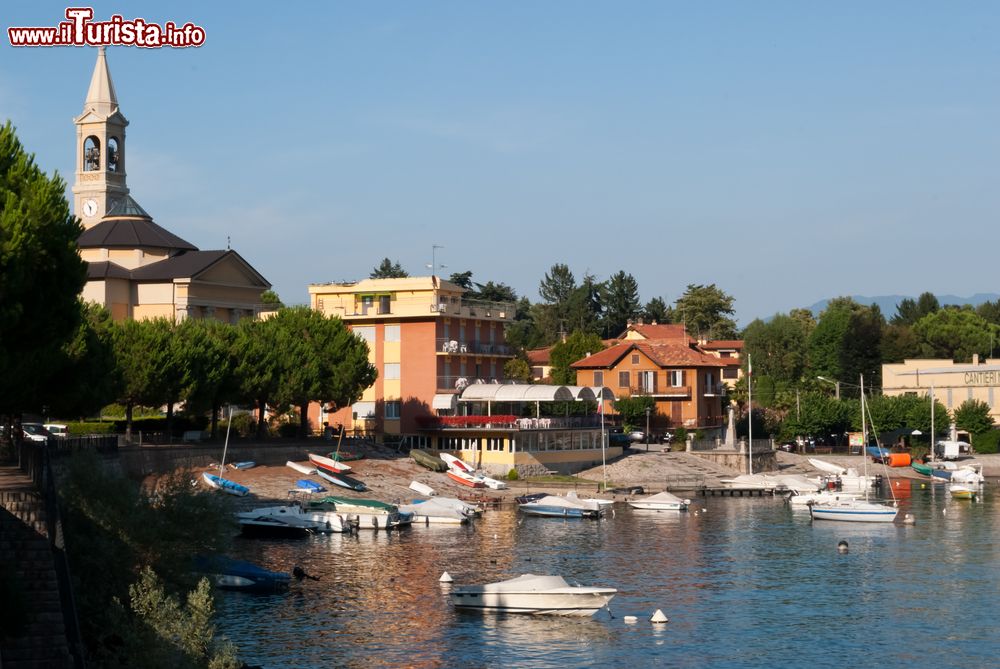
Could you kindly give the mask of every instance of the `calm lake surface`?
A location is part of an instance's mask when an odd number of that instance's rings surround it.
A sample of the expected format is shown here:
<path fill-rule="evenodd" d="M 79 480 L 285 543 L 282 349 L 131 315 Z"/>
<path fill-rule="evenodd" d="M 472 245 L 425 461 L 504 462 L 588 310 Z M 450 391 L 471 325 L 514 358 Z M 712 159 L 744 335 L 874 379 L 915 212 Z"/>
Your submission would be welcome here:
<path fill-rule="evenodd" d="M 290 593 L 272 596 L 225 593 L 220 600 L 220 631 L 238 645 L 242 659 L 266 667 L 584 667 L 829 667 L 849 664 L 885 667 L 1000 667 L 1000 547 L 997 518 L 1000 511 L 1000 488 L 991 481 L 981 502 L 951 500 L 944 486 L 902 481 L 900 490 L 902 511 L 916 516 L 916 526 L 811 521 L 807 512 L 794 511 L 780 498 L 696 498 L 691 513 L 634 511 L 619 503 L 615 515 L 600 521 L 523 518 L 514 510 L 489 511 L 472 527 L 414 527 L 400 532 L 314 537 L 298 541 L 237 540 L 234 555 L 284 572 L 299 564 L 322 580 L 295 585 Z M 585 584 L 618 588 L 610 610 L 586 619 L 455 613 L 438 579 L 445 570 L 460 584 L 493 582 L 525 573 L 557 573 Z M 658 607 L 671 621 L 655 627 L 647 620 Z M 836 552 L 839 540 L 849 541 L 849 555 Z M 625 624 L 625 615 L 639 616 L 639 623 Z"/>

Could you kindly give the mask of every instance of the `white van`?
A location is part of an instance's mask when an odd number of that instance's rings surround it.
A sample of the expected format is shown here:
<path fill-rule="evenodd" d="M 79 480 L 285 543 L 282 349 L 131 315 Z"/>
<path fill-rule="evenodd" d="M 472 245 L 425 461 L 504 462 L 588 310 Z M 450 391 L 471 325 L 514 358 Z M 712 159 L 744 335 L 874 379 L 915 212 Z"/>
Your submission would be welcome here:
<path fill-rule="evenodd" d="M 934 454 L 936 458 L 948 460 L 953 460 L 957 459 L 962 455 L 966 455 L 971 454 L 971 447 L 969 443 L 962 441 L 943 440 L 936 442 L 934 450 Z"/>
<path fill-rule="evenodd" d="M 63 424 L 45 424 L 44 427 L 54 436 L 58 438 L 63 438 L 68 436 L 68 429 L 67 425 Z"/>

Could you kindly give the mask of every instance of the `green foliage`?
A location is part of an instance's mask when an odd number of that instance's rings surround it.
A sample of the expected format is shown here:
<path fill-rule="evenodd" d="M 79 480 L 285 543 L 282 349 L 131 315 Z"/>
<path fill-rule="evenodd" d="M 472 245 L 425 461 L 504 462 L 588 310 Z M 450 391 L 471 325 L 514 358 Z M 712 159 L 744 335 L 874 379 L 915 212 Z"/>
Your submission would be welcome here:
<path fill-rule="evenodd" d="M 798 413 L 790 409 L 782 430 L 782 435 L 789 438 L 796 436 L 824 436 L 844 433 L 849 426 L 851 417 L 849 404 L 844 401 L 839 401 L 822 392 L 806 392 L 800 394 Z"/>
<path fill-rule="evenodd" d="M 559 305 L 567 303 L 576 289 L 576 282 L 572 272 L 566 264 L 555 263 L 540 282 L 539 289 L 539 294 L 546 303 L 553 305 Z"/>
<path fill-rule="evenodd" d="M 753 360 L 754 374 L 770 378 L 777 382 L 798 382 L 806 376 L 808 360 L 808 345 L 810 334 L 815 326 L 809 321 L 778 313 L 768 323 L 758 319 L 748 325 L 743 335 L 744 343 L 744 353 Z"/>
<path fill-rule="evenodd" d="M 940 308 L 939 300 L 930 292 L 925 292 L 920 295 L 916 301 L 909 298 L 902 300 L 897 306 L 897 313 L 891 320 L 892 325 L 907 327 L 911 327 L 926 315 L 937 312 Z"/>
<path fill-rule="evenodd" d="M 898 396 L 874 396 L 866 401 L 871 420 L 876 431 L 880 433 L 905 428 L 918 430 L 929 435 L 931 426 L 931 404 L 928 396 L 902 395 Z M 938 431 L 948 424 L 950 417 L 948 410 L 940 401 L 934 401 L 934 424 Z M 851 429 L 861 431 L 860 406 L 859 402 L 851 402 Z M 869 423 L 869 432 L 873 426 Z"/>
<path fill-rule="evenodd" d="M 146 621 L 139 620 L 129 604 L 131 585 L 142 582 L 144 570 L 150 569 L 162 580 L 164 597 L 189 591 L 198 584 L 191 571 L 192 555 L 223 553 L 233 529 L 229 499 L 190 485 L 190 476 L 175 476 L 160 481 L 153 495 L 114 470 L 106 469 L 95 455 L 81 452 L 70 459 L 61 488 L 66 545 L 73 562 L 74 587 L 82 633 L 90 655 L 91 666 L 117 666 L 127 658 L 143 658 L 143 666 L 178 666 L 155 663 L 152 658 L 175 656 L 169 647 L 151 646 Z M 191 623 L 178 620 L 177 624 L 204 627 L 204 607 L 185 610 L 182 617 L 191 617 Z M 179 666 L 206 666 L 201 660 Z"/>
<path fill-rule="evenodd" d="M 485 284 L 476 284 L 479 290 L 471 295 L 470 298 L 493 302 L 502 302 L 515 303 L 519 300 L 516 291 L 511 287 L 503 283 L 497 283 L 489 281 Z"/>
<path fill-rule="evenodd" d="M 920 347 L 918 338 L 914 333 L 912 327 L 908 325 L 890 324 L 884 330 L 881 345 L 882 363 L 899 363 L 908 358 L 913 358 L 920 355 Z"/>
<path fill-rule="evenodd" d="M 567 337 L 566 341 L 557 343 L 553 348 L 550 355 L 550 361 L 552 365 L 552 378 L 554 383 L 572 385 L 576 384 L 576 371 L 571 368 L 571 364 L 586 357 L 588 353 L 594 354 L 604 349 L 604 345 L 599 336 L 578 331 Z"/>
<path fill-rule="evenodd" d="M 56 374 L 65 364 L 64 347 L 71 343 L 81 321 L 81 305 L 78 296 L 86 281 L 86 266 L 77 253 L 76 240 L 82 231 L 78 220 L 71 215 L 65 196 L 66 186 L 58 174 L 50 179 L 34 162 L 34 157 L 26 153 L 16 136 L 13 126 L 8 122 L 0 128 L 0 291 L 0 414 L 16 414 L 25 411 L 40 411 L 60 382 Z"/>
<path fill-rule="evenodd" d="M 943 358 L 960 362 L 970 362 L 974 353 L 985 357 L 989 353 L 994 340 L 1000 339 L 1000 326 L 992 325 L 969 308 L 946 308 L 923 317 L 913 327 L 913 332 L 919 342 L 920 357 Z"/>
<path fill-rule="evenodd" d="M 637 281 L 631 274 L 627 274 L 623 271 L 620 271 L 610 277 L 605 288 L 603 301 L 605 326 L 604 331 L 615 337 L 627 328 L 627 322 L 634 319 L 640 315 L 641 306 Z"/>
<path fill-rule="evenodd" d="M 683 445 L 686 441 L 688 436 L 688 432 L 686 428 L 682 427 L 678 427 L 673 431 L 674 440 L 675 444 L 681 444 Z"/>
<path fill-rule="evenodd" d="M 976 307 L 976 313 L 985 320 L 991 324 L 1000 326 L 1000 300 L 984 302 Z"/>
<path fill-rule="evenodd" d="M 636 426 L 645 424 L 646 408 L 650 410 L 651 416 L 655 416 L 655 399 L 646 395 L 638 395 L 630 397 L 619 397 L 614 403 L 616 411 L 621 415 L 623 423 L 628 431 Z"/>
<path fill-rule="evenodd" d="M 275 309 L 284 307 L 284 305 L 276 292 L 270 289 L 263 291 L 260 297 L 261 304 L 270 309 Z"/>
<path fill-rule="evenodd" d="M 648 301 L 643 309 L 642 316 L 646 323 L 651 323 L 665 324 L 673 322 L 673 311 L 661 297 L 654 297 Z"/>
<path fill-rule="evenodd" d="M 972 446 L 977 453 L 984 454 L 993 454 L 998 452 L 998 444 L 1000 444 L 1000 430 L 992 429 L 972 436 Z"/>
<path fill-rule="evenodd" d="M 522 358 L 513 358 L 504 363 L 504 377 L 508 380 L 520 383 L 530 383 L 532 379 L 532 371 L 529 363 Z"/>
<path fill-rule="evenodd" d="M 394 263 L 386 256 L 379 265 L 374 268 L 370 274 L 370 278 L 374 279 L 397 278 L 404 278 L 409 276 L 398 261 Z"/>
<path fill-rule="evenodd" d="M 675 301 L 675 319 L 680 319 L 686 326 L 687 331 L 697 336 L 712 339 L 734 339 L 736 335 L 736 323 L 732 317 L 735 312 L 733 298 L 714 285 L 688 284 L 684 294 Z"/>
<path fill-rule="evenodd" d="M 968 399 L 954 410 L 954 422 L 959 429 L 966 430 L 972 434 L 981 434 L 993 429 L 993 422 L 990 405 L 980 400 Z"/>
<path fill-rule="evenodd" d="M 52 414 L 79 416 L 91 415 L 117 396 L 120 380 L 114 372 L 115 364 L 112 345 L 113 323 L 109 311 L 92 301 L 82 306 L 83 317 L 71 341 L 66 344 L 59 353 L 59 365 L 55 375 L 58 380 L 50 389 L 46 397 L 49 410 Z"/>
<path fill-rule="evenodd" d="M 248 437 L 252 435 L 256 428 L 256 422 L 253 414 L 243 413 L 233 414 L 231 424 L 231 432 L 232 436 L 244 437 Z M 224 420 L 220 425 L 220 430 L 225 431 L 226 426 Z"/>
<path fill-rule="evenodd" d="M 518 472 L 516 468 L 511 468 L 506 477 L 508 481 L 516 481 L 520 479 Z"/>
<path fill-rule="evenodd" d="M 115 428 L 115 422 L 66 422 L 68 435 L 75 436 L 97 434 L 109 434 L 114 432 Z"/>
<path fill-rule="evenodd" d="M 852 384 L 864 373 L 866 385 L 877 387 L 880 382 L 881 367 L 880 348 L 884 320 L 877 306 L 863 306 L 846 296 L 831 300 L 809 338 L 809 357 L 812 374 L 824 376 Z M 845 385 L 841 392 L 846 395 L 857 395 L 854 385 Z"/>

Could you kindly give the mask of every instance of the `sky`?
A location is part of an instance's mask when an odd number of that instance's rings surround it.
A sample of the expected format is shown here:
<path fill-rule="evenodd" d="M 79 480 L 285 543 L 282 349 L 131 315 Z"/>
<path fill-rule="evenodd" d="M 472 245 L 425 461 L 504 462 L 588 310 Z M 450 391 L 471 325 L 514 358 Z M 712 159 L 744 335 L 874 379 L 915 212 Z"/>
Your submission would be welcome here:
<path fill-rule="evenodd" d="M 126 171 L 131 194 L 161 225 L 202 249 L 234 248 L 268 279 L 286 304 L 307 303 L 307 284 L 362 279 L 386 256 L 414 275 L 428 274 L 434 244 L 438 275 L 472 270 L 474 280 L 503 282 L 537 302 L 539 281 L 555 262 L 603 280 L 621 269 L 637 278 L 643 302 L 659 295 L 670 304 L 691 284 L 715 284 L 734 297 L 739 323 L 843 295 L 996 292 L 1000 161 L 1000 3 L 850 2 L 441 2 L 149 3 L 93 2 L 96 21 L 116 14 L 162 24 L 191 22 L 206 29 L 204 46 L 185 49 L 108 47 L 108 60 L 122 112 L 128 119 Z M 5 30 L 11 26 L 53 26 L 64 19 L 65 4 L 18 0 L 4 4 L 0 73 L 0 121 L 9 118 L 43 170 L 58 171 L 71 186 L 75 171 L 75 116 L 81 112 L 97 53 L 93 47 L 11 48 Z"/>

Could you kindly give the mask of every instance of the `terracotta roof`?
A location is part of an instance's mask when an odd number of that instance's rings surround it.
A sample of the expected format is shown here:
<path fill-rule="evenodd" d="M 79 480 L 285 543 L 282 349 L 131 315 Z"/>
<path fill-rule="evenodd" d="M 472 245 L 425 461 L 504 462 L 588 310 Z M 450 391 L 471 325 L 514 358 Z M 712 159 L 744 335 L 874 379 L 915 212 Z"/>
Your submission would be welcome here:
<path fill-rule="evenodd" d="M 639 334 L 646 339 L 668 339 L 677 340 L 694 341 L 687 333 L 684 324 L 634 324 L 629 326 L 628 331 L 633 331 Z M 625 338 L 626 332 L 619 339 Z"/>
<path fill-rule="evenodd" d="M 550 357 L 553 346 L 529 350 L 525 352 L 528 362 L 534 365 L 546 365 L 550 364 Z"/>
<path fill-rule="evenodd" d="M 724 349 L 731 349 L 742 350 L 744 344 L 743 340 L 712 340 L 714 341 L 709 341 L 701 345 L 701 348 L 713 350 Z"/>
<path fill-rule="evenodd" d="M 571 367 L 578 369 L 591 368 L 612 368 L 627 354 L 634 349 L 642 352 L 656 364 L 662 368 L 671 367 L 724 367 L 729 366 L 724 360 L 690 347 L 679 344 L 676 340 L 661 339 L 657 340 L 630 340 L 573 363 Z"/>
<path fill-rule="evenodd" d="M 197 251 L 198 248 L 149 220 L 138 218 L 105 219 L 81 234 L 77 242 L 79 248 L 155 248 L 179 250 Z"/>

